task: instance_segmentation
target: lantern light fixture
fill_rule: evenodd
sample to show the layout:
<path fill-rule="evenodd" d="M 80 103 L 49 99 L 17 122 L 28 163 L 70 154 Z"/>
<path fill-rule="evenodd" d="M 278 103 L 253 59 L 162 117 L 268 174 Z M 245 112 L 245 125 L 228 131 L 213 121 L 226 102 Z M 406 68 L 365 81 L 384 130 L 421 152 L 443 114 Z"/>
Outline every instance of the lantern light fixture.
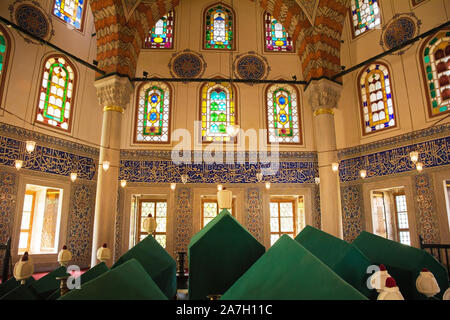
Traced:
<path fill-rule="evenodd" d="M 416 164 L 416 168 L 418 172 L 422 172 L 423 168 L 424 168 L 424 164 L 421 162 L 417 162 Z"/>
<path fill-rule="evenodd" d="M 15 160 L 15 167 L 18 171 L 19 170 L 22 168 L 23 164 L 23 160 Z"/>
<path fill-rule="evenodd" d="M 106 171 L 110 168 L 110 162 L 106 160 L 105 159 L 102 163 L 103 170 Z"/>
<path fill-rule="evenodd" d="M 332 165 L 332 170 L 333 172 L 337 172 L 339 168 L 339 163 L 332 163 L 331 167 Z"/>
<path fill-rule="evenodd" d="M 367 176 L 367 171 L 363 169 L 364 170 L 360 170 L 360 175 L 362 179 L 365 179 Z"/>
<path fill-rule="evenodd" d="M 176 183 L 171 183 L 170 188 L 172 189 L 170 190 L 175 190 L 176 188 Z"/>
<path fill-rule="evenodd" d="M 36 143 L 35 141 L 28 140 L 30 141 L 26 141 L 26 150 L 28 153 L 32 153 L 35 149 Z"/>
<path fill-rule="evenodd" d="M 120 183 L 121 187 L 124 188 L 125 188 L 127 184 L 127 180 L 121 180 Z"/>
<path fill-rule="evenodd" d="M 417 151 L 413 151 L 409 153 L 410 159 L 413 163 L 417 163 L 419 159 L 419 153 Z"/>
<path fill-rule="evenodd" d="M 77 178 L 77 173 L 76 172 L 73 172 L 70 174 L 70 178 L 72 182 L 76 182 L 75 181 Z"/>

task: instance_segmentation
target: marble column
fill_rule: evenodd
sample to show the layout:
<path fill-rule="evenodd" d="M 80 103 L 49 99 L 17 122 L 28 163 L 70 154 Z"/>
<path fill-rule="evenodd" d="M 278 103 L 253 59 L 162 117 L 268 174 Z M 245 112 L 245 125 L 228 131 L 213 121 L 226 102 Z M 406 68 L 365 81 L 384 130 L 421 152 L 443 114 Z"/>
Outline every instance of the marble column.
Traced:
<path fill-rule="evenodd" d="M 128 78 L 114 75 L 97 81 L 94 84 L 96 88 L 100 106 L 103 108 L 103 116 L 101 142 L 98 171 L 95 210 L 91 266 L 97 265 L 97 261 L 96 255 L 97 249 L 106 243 L 111 252 L 111 258 L 114 257 L 115 221 L 117 212 L 118 182 L 120 159 L 120 151 L 122 116 L 128 103 L 129 104 L 133 87 Z M 106 172 L 102 166 L 103 161 L 109 161 L 110 167 Z M 112 258 L 106 263 L 109 267 L 112 263 Z"/>
<path fill-rule="evenodd" d="M 322 230 L 342 239 L 342 220 L 340 200 L 339 176 L 337 172 L 332 172 L 332 162 L 338 163 L 336 147 L 336 143 L 334 115 L 334 110 L 337 106 L 342 88 L 339 84 L 326 79 L 311 81 L 305 92 L 310 105 L 313 111 L 313 121 L 315 142 L 318 155 L 318 162 L 320 182 L 320 197 L 321 219 L 321 226 Z"/>

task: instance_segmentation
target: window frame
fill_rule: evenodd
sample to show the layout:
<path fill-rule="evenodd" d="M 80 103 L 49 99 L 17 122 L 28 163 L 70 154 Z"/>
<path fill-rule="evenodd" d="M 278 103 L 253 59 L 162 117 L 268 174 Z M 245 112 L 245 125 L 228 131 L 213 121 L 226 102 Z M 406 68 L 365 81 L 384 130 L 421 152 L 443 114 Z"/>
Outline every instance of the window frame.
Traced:
<path fill-rule="evenodd" d="M 265 19 L 267 14 L 274 18 L 276 18 L 269 12 L 265 10 L 262 15 L 263 29 L 262 36 L 263 34 L 263 41 L 264 53 L 283 54 L 295 54 L 296 52 L 296 46 L 294 41 L 292 39 L 292 49 L 289 51 L 274 51 L 276 50 L 271 51 L 267 49 L 266 38 L 266 24 Z M 287 35 L 290 36 L 289 33 L 283 25 L 283 27 Z M 278 20 L 276 21 L 280 23 Z"/>
<path fill-rule="evenodd" d="M 3 92 L 6 87 L 6 74 L 8 73 L 9 63 L 12 42 L 11 44 L 11 38 L 5 28 L 1 25 L 0 26 L 0 32 L 3 34 L 6 41 L 6 48 L 4 56 L 3 66 L 2 73 L 0 77 L 0 104 L 4 105 L 3 102 Z"/>
<path fill-rule="evenodd" d="M 280 237 L 285 234 L 288 235 L 292 234 L 292 238 L 295 238 L 297 235 L 297 215 L 298 205 L 295 203 L 299 201 L 295 199 L 288 199 L 273 197 L 272 196 L 269 200 L 269 243 L 271 243 L 271 236 L 274 235 L 278 235 L 280 239 Z M 293 217 L 292 215 L 293 223 L 293 232 L 285 232 L 281 231 L 281 222 L 280 207 L 280 203 L 292 203 L 292 211 Z M 272 203 L 277 203 L 278 205 L 278 212 L 277 216 L 278 220 L 279 231 L 277 232 L 272 231 L 270 224 L 270 221 L 272 218 L 270 210 L 270 204 Z"/>
<path fill-rule="evenodd" d="M 202 49 L 205 50 L 215 50 L 223 52 L 235 51 L 237 50 L 236 45 L 236 34 L 237 26 L 236 28 L 237 21 L 237 17 L 235 12 L 233 8 L 222 2 L 216 2 L 206 7 L 203 11 L 202 37 Z M 207 29 L 206 22 L 207 11 L 213 8 L 218 6 L 219 5 L 225 7 L 230 10 L 233 16 L 232 32 L 233 36 L 232 42 L 231 45 L 232 45 L 231 49 L 223 48 L 224 49 L 216 48 L 207 48 L 206 45 L 206 33 Z"/>
<path fill-rule="evenodd" d="M 22 214 L 20 219 L 19 240 L 19 246 L 20 244 L 20 234 L 24 232 L 28 233 L 27 247 L 23 250 L 18 246 L 18 254 L 24 254 L 24 252 L 28 252 L 30 253 L 31 238 L 33 230 L 33 224 L 35 211 L 36 195 L 36 191 L 26 191 L 24 197 L 24 199 L 26 195 L 31 195 L 32 197 L 32 204 L 30 212 L 30 216 L 29 227 L 28 229 L 22 229 L 22 220 L 24 211 L 22 207 Z M 25 201 L 24 204 L 25 206 Z"/>
<path fill-rule="evenodd" d="M 85 32 L 84 31 L 85 22 L 86 16 L 87 7 L 89 3 L 89 1 L 85 0 L 83 7 L 81 20 L 80 29 L 79 29 L 68 23 L 59 17 L 54 13 L 56 4 L 56 0 L 53 0 L 52 4 L 52 8 L 51 10 L 52 16 L 53 16 L 59 21 L 66 25 L 72 26 L 74 31 L 75 30 L 81 33 Z"/>
<path fill-rule="evenodd" d="M 51 54 L 53 55 L 46 56 L 43 60 L 41 67 L 40 78 L 38 85 L 38 91 L 35 108 L 34 115 L 34 119 L 33 123 L 36 125 L 42 125 L 48 128 L 56 130 L 59 132 L 63 132 L 69 134 L 71 133 L 74 113 L 77 89 L 78 72 L 74 65 L 65 55 L 59 54 Z M 42 86 L 45 69 L 45 64 L 52 58 L 58 59 L 59 58 L 63 58 L 66 62 L 72 69 L 74 74 L 73 84 L 70 113 L 68 123 L 68 128 L 66 129 L 51 125 L 45 122 L 38 121 L 37 116 L 39 112 L 39 106 L 40 98 L 43 86 Z"/>
<path fill-rule="evenodd" d="M 141 231 L 142 217 L 142 203 L 144 202 L 148 202 L 153 203 L 155 204 L 154 208 L 155 208 L 153 213 L 152 214 L 155 221 L 157 217 L 156 213 L 156 209 L 157 203 L 166 203 L 166 231 L 164 232 L 157 232 L 156 230 L 152 236 L 160 235 L 164 235 L 166 238 L 166 243 L 165 250 L 167 247 L 167 225 L 168 205 L 168 201 L 165 199 L 139 199 L 138 202 L 138 213 L 136 229 L 136 244 L 140 242 L 141 242 L 140 236 L 143 235 L 150 235 L 145 232 Z M 155 239 L 156 241 L 156 236 Z"/>
<path fill-rule="evenodd" d="M 237 144 L 238 140 L 238 136 L 230 137 L 230 141 L 203 141 L 202 130 L 202 101 L 203 103 L 202 92 L 204 87 L 214 82 L 205 82 L 200 86 L 199 93 L 199 106 L 198 121 L 200 122 L 199 143 L 202 144 L 220 143 L 224 144 L 229 143 Z M 232 91 L 232 97 L 229 101 L 234 103 L 234 109 L 235 125 L 239 125 L 238 107 L 237 102 L 237 89 L 233 82 L 229 84 Z M 212 86 L 217 84 L 223 87 L 223 83 L 229 83 L 223 79 L 218 78 Z M 208 97 L 206 97 L 207 102 Z"/>
<path fill-rule="evenodd" d="M 409 219 L 409 211 L 406 200 L 406 194 L 403 192 L 392 193 L 394 199 L 395 221 L 395 226 L 397 242 L 401 243 L 401 239 L 400 234 L 402 232 L 408 232 L 410 241 L 410 246 L 412 245 L 411 232 L 410 224 Z M 397 204 L 397 197 L 400 196 L 404 196 L 405 198 L 406 211 L 402 211 L 402 212 L 406 212 L 406 214 L 408 222 L 408 228 L 400 228 L 399 217 L 399 212 Z"/>
<path fill-rule="evenodd" d="M 429 119 L 434 119 L 441 116 L 446 115 L 450 112 L 450 106 L 447 111 L 434 115 L 432 114 L 432 110 L 431 93 L 429 88 L 429 84 L 427 80 L 426 69 L 423 56 L 424 56 L 424 52 L 429 43 L 438 33 L 443 32 L 450 32 L 450 28 L 444 28 L 431 35 L 424 40 L 421 46 L 419 51 L 420 69 L 420 73 L 422 76 L 423 83 L 425 90 L 425 96 L 427 107 L 427 112 Z M 450 99 L 449 102 L 450 105 Z"/>
<path fill-rule="evenodd" d="M 134 119 L 134 124 L 133 143 L 137 144 L 146 145 L 158 144 L 159 145 L 166 145 L 171 144 L 171 135 L 172 123 L 173 115 L 172 117 L 173 106 L 172 108 L 173 102 L 173 90 L 170 84 L 164 81 L 147 81 L 149 82 L 144 82 L 140 84 L 137 88 L 136 93 L 135 114 Z M 167 86 L 169 93 L 169 108 L 168 112 L 169 116 L 168 123 L 168 141 L 137 141 L 138 128 L 139 104 L 139 99 L 140 93 L 143 87 L 147 84 L 152 83 L 152 82 L 163 83 Z"/>
<path fill-rule="evenodd" d="M 168 12 L 157 20 L 154 25 L 150 27 L 147 33 L 147 35 L 144 39 L 141 50 L 171 50 L 175 49 L 175 30 L 176 16 L 175 9 L 172 9 L 172 10 Z M 169 48 L 157 48 L 145 47 L 145 39 L 148 37 L 156 23 L 165 16 L 169 14 L 170 13 L 172 13 L 173 22 L 172 25 L 172 38 L 171 47 Z"/>
<path fill-rule="evenodd" d="M 358 34 L 360 35 L 355 35 L 355 28 L 353 24 L 353 15 L 351 7 L 351 2 L 350 0 L 349 11 L 349 17 L 352 40 L 354 40 L 368 33 L 368 32 L 378 29 L 375 27 L 373 28 L 365 31 L 365 32 Z M 379 10 L 380 14 L 380 22 L 379 26 L 381 27 L 383 24 L 383 20 L 381 6 L 379 0 L 377 0 Z M 357 1 L 359 0 L 354 0 Z"/>
<path fill-rule="evenodd" d="M 375 134 L 384 132 L 388 130 L 397 128 L 398 126 L 397 111 L 395 97 L 394 91 L 395 93 L 394 83 L 391 71 L 389 67 L 386 63 L 379 61 L 375 61 L 370 63 L 362 68 L 357 77 L 357 87 L 359 103 L 358 106 L 360 117 L 361 129 L 363 137 L 367 137 L 375 135 Z M 388 72 L 390 85 L 391 89 L 392 101 L 394 113 L 394 117 L 395 125 L 383 128 L 370 132 L 366 132 L 366 127 L 364 119 L 363 103 L 361 91 L 361 79 L 363 75 L 370 66 L 376 64 L 384 66 Z"/>
<path fill-rule="evenodd" d="M 217 211 L 216 218 L 220 213 L 220 211 L 217 198 L 216 196 L 202 196 L 201 199 L 201 215 L 200 219 L 201 225 L 201 229 L 205 227 L 206 225 L 204 222 L 204 217 L 205 219 L 204 212 L 204 203 L 216 203 L 217 205 Z M 232 210 L 231 215 L 236 218 L 236 199 L 234 196 L 232 199 Z"/>
<path fill-rule="evenodd" d="M 299 142 L 278 142 L 279 145 L 296 146 L 303 145 L 304 141 L 303 136 L 303 118 L 301 113 L 301 109 L 300 105 L 301 101 L 298 88 L 295 86 L 286 84 L 282 87 L 288 86 L 294 89 L 297 99 L 297 109 L 299 138 Z M 278 85 L 276 84 L 269 84 L 266 88 L 264 92 L 265 110 L 265 119 L 266 123 L 265 127 L 267 131 L 266 138 L 267 145 L 271 145 L 272 143 L 269 138 L 269 118 L 268 120 L 269 112 L 268 99 L 267 95 L 271 87 Z"/>

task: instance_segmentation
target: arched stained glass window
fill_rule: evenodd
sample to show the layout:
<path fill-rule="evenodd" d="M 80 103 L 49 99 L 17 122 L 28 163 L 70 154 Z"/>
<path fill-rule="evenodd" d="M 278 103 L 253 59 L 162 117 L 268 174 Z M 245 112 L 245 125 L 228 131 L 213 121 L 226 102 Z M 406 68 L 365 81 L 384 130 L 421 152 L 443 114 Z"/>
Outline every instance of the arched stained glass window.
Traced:
<path fill-rule="evenodd" d="M 450 30 L 443 30 L 432 36 L 424 44 L 422 51 L 422 55 L 421 59 L 428 96 L 429 106 L 429 114 L 431 117 L 441 115 L 450 112 Z"/>
<path fill-rule="evenodd" d="M 227 82 L 220 83 L 210 82 L 203 85 L 201 89 L 201 121 L 202 127 L 201 132 L 202 142 L 226 142 L 234 139 L 227 132 L 227 127 L 230 125 L 235 125 L 237 120 L 236 118 L 235 99 L 233 87 Z"/>
<path fill-rule="evenodd" d="M 82 31 L 83 25 L 84 15 L 86 0 L 55 0 L 53 8 L 53 14 L 60 19 L 64 21 L 78 30 Z"/>
<path fill-rule="evenodd" d="M 283 25 L 274 18 L 271 14 L 266 12 L 264 15 L 264 23 L 265 45 L 265 51 L 272 52 L 294 52 L 294 48 L 293 46 L 292 39 L 286 31 Z"/>
<path fill-rule="evenodd" d="M 300 122 L 301 124 L 298 100 L 298 93 L 296 88 L 289 85 L 275 84 L 267 88 L 266 93 L 267 122 L 268 130 L 268 143 L 293 144 L 301 144 L 302 140 Z"/>
<path fill-rule="evenodd" d="M 36 121 L 50 126 L 56 128 L 68 131 L 70 130 L 71 118 L 72 111 L 74 104 L 74 95 L 76 80 L 76 74 L 73 65 L 65 58 L 61 56 L 52 56 L 46 60 L 41 80 L 41 86 L 36 117 Z"/>
<path fill-rule="evenodd" d="M 144 42 L 144 49 L 173 49 L 174 31 L 174 13 L 175 12 L 171 11 L 156 22 L 155 26 L 151 29 L 149 33 Z"/>
<path fill-rule="evenodd" d="M 378 63 L 370 64 L 360 75 L 359 82 L 362 112 L 363 134 L 367 134 L 379 131 L 384 129 L 391 128 L 396 126 L 396 121 L 390 73 L 388 69 L 384 64 Z"/>
<path fill-rule="evenodd" d="M 170 142 L 171 91 L 169 85 L 163 82 L 149 82 L 142 85 L 138 91 L 137 102 L 135 142 L 140 143 L 166 143 Z"/>
<path fill-rule="evenodd" d="M 5 82 L 6 73 L 8 64 L 10 48 L 10 39 L 8 35 L 1 25 L 0 27 L 0 104 L 2 101 L 2 97 L 3 89 Z"/>
<path fill-rule="evenodd" d="M 369 30 L 370 30 L 381 24 L 381 17 L 379 5 L 377 0 L 351 0 L 351 23 L 354 37 L 358 36 Z"/>
<path fill-rule="evenodd" d="M 232 9 L 223 4 L 215 4 L 205 10 L 204 19 L 205 19 L 204 26 L 204 49 L 213 49 L 234 50 L 235 26 L 234 13 Z"/>

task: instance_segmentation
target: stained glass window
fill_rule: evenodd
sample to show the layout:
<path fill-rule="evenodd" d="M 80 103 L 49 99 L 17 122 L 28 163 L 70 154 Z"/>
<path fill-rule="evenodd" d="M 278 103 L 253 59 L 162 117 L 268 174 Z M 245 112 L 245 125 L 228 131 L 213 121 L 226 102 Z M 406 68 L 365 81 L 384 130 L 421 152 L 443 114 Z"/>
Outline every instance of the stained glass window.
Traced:
<path fill-rule="evenodd" d="M 220 213 L 218 204 L 217 199 L 216 197 L 212 197 L 206 196 L 204 199 L 202 195 L 202 199 L 203 198 L 201 202 L 202 206 L 202 228 L 208 224 L 211 221 Z M 232 208 L 228 209 L 227 209 L 230 214 L 235 217 L 235 198 L 233 198 L 232 203 Z"/>
<path fill-rule="evenodd" d="M 298 224 L 295 213 L 295 200 L 279 200 L 271 199 L 270 204 L 270 225 L 271 245 L 273 245 L 282 235 L 286 234 L 293 238 L 297 235 L 297 224 Z"/>
<path fill-rule="evenodd" d="M 64 21 L 68 24 L 79 30 L 82 30 L 83 24 L 84 11 L 85 1 L 87 0 L 55 0 L 53 10 L 54 15 Z"/>
<path fill-rule="evenodd" d="M 265 43 L 265 51 L 286 52 L 293 52 L 294 50 L 292 39 L 286 31 L 283 25 L 279 22 L 272 16 L 267 11 L 264 15 L 264 21 Z"/>
<path fill-rule="evenodd" d="M 137 104 L 135 142 L 141 143 L 150 142 L 169 142 L 170 136 L 170 119 L 171 91 L 169 85 L 162 82 L 148 82 L 141 86 L 140 90 L 138 91 Z"/>
<path fill-rule="evenodd" d="M 359 80 L 359 84 L 361 96 L 363 123 L 363 128 L 364 134 L 372 133 L 381 130 L 394 127 L 396 124 L 392 88 L 390 74 L 387 66 L 379 63 L 375 63 L 368 66 L 361 74 Z"/>
<path fill-rule="evenodd" d="M 155 26 L 151 29 L 148 35 L 144 41 L 144 49 L 173 49 L 174 31 L 174 15 L 173 10 L 156 22 Z"/>
<path fill-rule="evenodd" d="M 155 238 L 162 247 L 166 248 L 167 217 L 167 201 L 163 200 L 140 200 L 140 215 L 138 221 L 139 230 L 137 234 L 138 238 L 138 241 L 142 241 L 144 239 L 148 236 L 147 232 L 143 229 L 143 219 L 147 217 L 150 213 L 154 219 L 155 218 L 157 224 L 156 229 L 154 236 Z"/>
<path fill-rule="evenodd" d="M 353 27 L 353 35 L 357 36 L 381 24 L 381 17 L 379 5 L 377 0 L 351 0 L 351 19 Z"/>
<path fill-rule="evenodd" d="M 425 42 L 422 52 L 422 65 L 424 73 L 429 102 L 429 116 L 436 116 L 450 112 L 450 30 L 445 30 L 438 33 Z"/>
<path fill-rule="evenodd" d="M 297 90 L 293 86 L 278 84 L 268 87 L 266 97 L 268 133 L 268 142 L 271 143 L 296 143 L 294 144 L 302 143 L 300 127 L 300 119 Z"/>
<path fill-rule="evenodd" d="M 73 105 L 76 76 L 74 68 L 66 58 L 59 56 L 52 56 L 45 62 L 42 76 L 38 107 L 36 117 L 36 121 L 53 127 L 69 131 L 71 119 L 71 113 Z"/>
<path fill-rule="evenodd" d="M 225 82 L 219 83 L 211 82 L 203 85 L 201 89 L 201 121 L 202 127 L 201 132 L 202 142 L 225 142 L 230 141 L 233 139 L 227 132 L 227 126 L 236 124 L 236 114 L 233 90 L 229 82 Z"/>
<path fill-rule="evenodd" d="M 5 79 L 6 72 L 9 55 L 9 37 L 0 25 L 0 102 L 1 104 L 2 91 Z"/>
<path fill-rule="evenodd" d="M 234 39 L 235 35 L 234 28 L 234 15 L 232 9 L 222 4 L 217 4 L 206 9 L 205 14 L 204 47 L 206 49 L 215 49 L 234 50 Z"/>

